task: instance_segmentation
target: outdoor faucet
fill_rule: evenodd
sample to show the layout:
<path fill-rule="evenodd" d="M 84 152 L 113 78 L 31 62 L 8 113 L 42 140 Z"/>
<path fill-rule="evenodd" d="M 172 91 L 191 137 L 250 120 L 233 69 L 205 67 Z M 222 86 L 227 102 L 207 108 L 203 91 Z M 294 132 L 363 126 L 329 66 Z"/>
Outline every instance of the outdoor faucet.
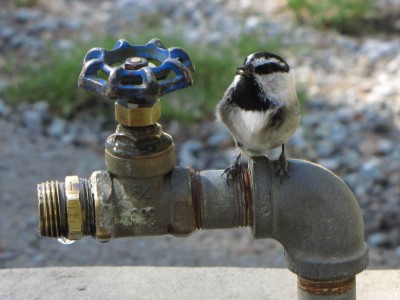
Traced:
<path fill-rule="evenodd" d="M 302 160 L 289 160 L 290 178 L 286 178 L 282 185 L 276 177 L 277 163 L 264 156 L 250 157 L 248 168 L 242 168 L 234 179 L 221 176 L 224 170 L 211 170 L 197 171 L 188 166 L 176 166 L 175 146 L 171 137 L 162 131 L 161 125 L 157 123 L 161 115 L 159 96 L 191 85 L 194 67 L 188 54 L 181 48 L 165 48 L 159 39 L 153 39 L 147 45 L 134 46 L 123 40 L 119 40 L 111 51 L 96 47 L 87 53 L 79 80 L 80 87 L 115 99 L 115 118 L 119 124 L 114 134 L 108 137 L 105 144 L 105 155 L 107 170 L 94 172 L 88 180 L 74 176 L 67 176 L 64 182 L 50 181 L 38 185 L 39 235 L 73 241 L 78 240 L 85 236 L 91 236 L 102 242 L 122 237 L 165 235 L 187 236 L 197 229 L 251 227 L 254 238 L 272 238 L 283 244 L 287 268 L 298 275 L 298 299 L 356 299 L 355 276 L 368 266 L 368 249 L 364 239 L 364 226 L 361 211 L 353 194 L 343 181 L 328 170 L 316 164 Z"/>

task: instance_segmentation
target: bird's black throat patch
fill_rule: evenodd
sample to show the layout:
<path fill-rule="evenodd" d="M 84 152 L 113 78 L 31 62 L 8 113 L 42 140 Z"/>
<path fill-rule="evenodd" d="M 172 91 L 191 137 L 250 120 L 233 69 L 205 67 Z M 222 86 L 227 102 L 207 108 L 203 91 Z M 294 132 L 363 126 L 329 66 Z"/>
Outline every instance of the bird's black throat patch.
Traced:
<path fill-rule="evenodd" d="M 228 101 L 230 103 L 236 105 L 242 109 L 248 111 L 265 111 L 269 109 L 274 106 L 271 100 L 267 98 L 262 98 L 263 93 L 261 91 L 253 76 L 241 76 L 241 77 L 236 86 L 230 90 L 231 95 Z"/>

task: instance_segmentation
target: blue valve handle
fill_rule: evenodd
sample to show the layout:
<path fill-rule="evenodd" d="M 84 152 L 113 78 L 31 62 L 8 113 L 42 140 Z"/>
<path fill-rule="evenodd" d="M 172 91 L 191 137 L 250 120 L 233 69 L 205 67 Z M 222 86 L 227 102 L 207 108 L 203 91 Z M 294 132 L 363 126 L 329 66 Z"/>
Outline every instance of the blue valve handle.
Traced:
<path fill-rule="evenodd" d="M 110 98 L 139 99 L 152 99 L 157 98 L 167 93 L 184 88 L 194 83 L 191 75 L 194 71 L 194 67 L 187 52 L 181 48 L 175 47 L 166 49 L 159 39 L 153 39 L 145 45 L 130 45 L 126 40 L 120 39 L 111 51 L 106 50 L 102 48 L 94 48 L 87 53 L 84 59 L 84 65 L 80 75 L 78 85 L 83 88 L 90 91 L 96 92 Z M 133 57 L 138 57 L 146 59 L 150 64 L 139 69 L 135 70 L 128 69 L 124 67 L 125 61 Z M 99 70 L 108 76 L 107 80 L 98 77 Z M 173 78 L 166 78 L 172 71 L 174 75 Z M 115 67 L 116 62 L 120 64 Z M 156 62 L 157 66 L 151 63 Z"/>

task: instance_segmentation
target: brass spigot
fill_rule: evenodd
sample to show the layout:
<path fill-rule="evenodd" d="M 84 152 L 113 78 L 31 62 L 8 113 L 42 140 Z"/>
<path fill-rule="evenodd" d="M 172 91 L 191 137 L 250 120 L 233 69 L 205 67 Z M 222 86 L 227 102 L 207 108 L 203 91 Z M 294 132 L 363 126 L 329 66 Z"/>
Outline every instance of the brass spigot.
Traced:
<path fill-rule="evenodd" d="M 175 147 L 171 136 L 162 131 L 161 125 L 157 123 L 161 115 L 160 97 L 165 94 L 191 85 L 193 81 L 191 76 L 194 68 L 189 56 L 183 49 L 174 47 L 166 49 L 159 39 L 154 39 L 145 45 L 135 46 L 131 45 L 125 40 L 119 40 L 111 51 L 100 48 L 95 48 L 89 51 L 85 57 L 82 71 L 79 77 L 78 85 L 83 88 L 103 95 L 115 100 L 115 119 L 119 124 L 114 134 L 108 137 L 105 144 L 105 154 L 108 173 L 122 182 L 126 178 L 157 178 L 166 174 L 172 170 L 176 164 Z M 102 229 L 102 224 L 94 225 L 95 219 L 100 220 L 108 201 L 102 202 L 102 196 L 92 198 L 96 192 L 96 188 L 87 192 L 94 183 L 104 177 L 94 176 L 92 180 L 80 179 L 76 176 L 67 176 L 65 183 L 53 182 L 47 182 L 38 185 L 39 204 L 39 233 L 44 236 L 63 238 L 66 242 L 80 239 L 86 235 L 93 235 L 102 240 L 111 238 Z M 98 72 L 103 72 L 108 76 L 107 80 L 98 77 Z M 107 180 L 102 180 L 102 185 L 107 186 Z"/>
<path fill-rule="evenodd" d="M 162 127 L 157 123 L 161 115 L 160 101 L 159 97 L 165 94 L 188 86 L 193 83 L 191 74 L 195 69 L 187 53 L 181 48 L 166 48 L 159 39 L 154 39 L 144 46 L 134 46 L 123 40 L 119 40 L 111 51 L 98 48 L 90 50 L 84 60 L 84 65 L 79 80 L 79 86 L 111 98 L 116 98 L 115 107 L 115 119 L 119 124 L 115 133 L 106 140 L 106 157 L 107 169 L 111 174 L 129 177 L 147 177 L 167 174 L 175 165 L 176 161 L 174 144 L 171 137 L 162 131 Z M 97 78 L 97 73 L 99 69 L 109 75 L 107 81 Z M 120 62 L 120 66 L 112 67 L 116 62 Z M 176 75 L 171 78 L 166 77 L 171 74 Z"/>

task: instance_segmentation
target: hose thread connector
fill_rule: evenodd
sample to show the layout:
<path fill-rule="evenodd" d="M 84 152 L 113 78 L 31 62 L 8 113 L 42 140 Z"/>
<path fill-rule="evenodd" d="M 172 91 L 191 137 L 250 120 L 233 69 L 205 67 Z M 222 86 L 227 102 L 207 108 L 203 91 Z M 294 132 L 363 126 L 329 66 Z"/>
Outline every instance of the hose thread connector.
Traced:
<path fill-rule="evenodd" d="M 85 179 L 80 179 L 76 176 L 67 176 L 65 182 L 51 181 L 38 184 L 37 188 L 38 194 L 39 234 L 46 237 L 63 238 L 70 240 L 78 240 L 87 235 L 94 236 L 96 231 L 95 224 L 95 209 L 93 196 L 91 190 L 91 184 L 89 180 Z"/>

